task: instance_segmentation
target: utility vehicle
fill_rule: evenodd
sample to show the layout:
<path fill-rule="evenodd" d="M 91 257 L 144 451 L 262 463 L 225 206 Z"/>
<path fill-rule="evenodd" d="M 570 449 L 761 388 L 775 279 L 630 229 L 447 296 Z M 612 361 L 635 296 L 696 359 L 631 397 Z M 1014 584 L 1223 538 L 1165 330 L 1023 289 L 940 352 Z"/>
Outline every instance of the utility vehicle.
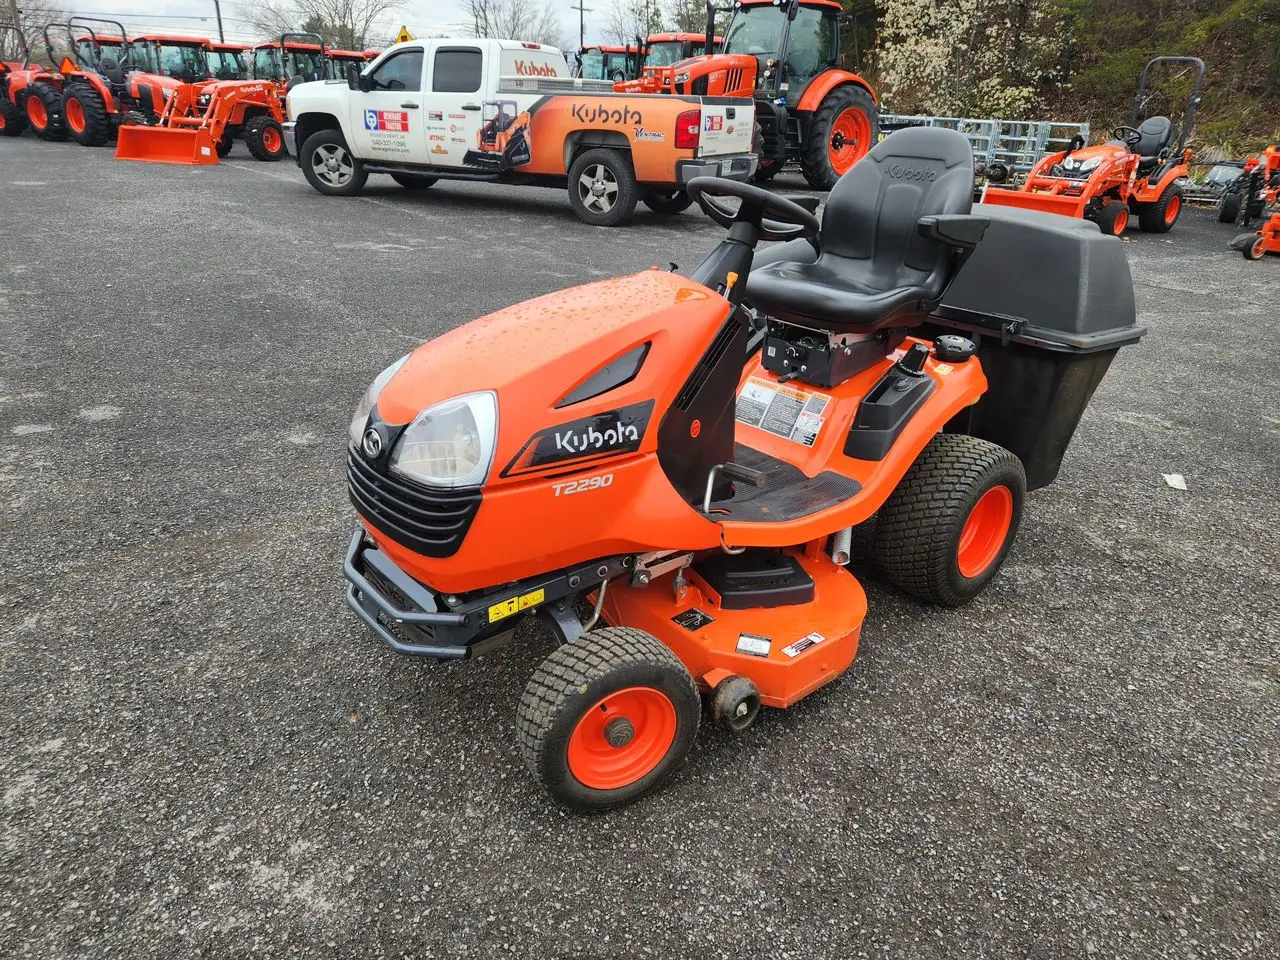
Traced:
<path fill-rule="evenodd" d="M 1018 207 L 1092 220 L 1105 232 L 1122 236 L 1133 214 L 1145 232 L 1164 233 L 1172 229 L 1182 211 L 1182 185 L 1189 173 L 1190 151 L 1185 148 L 1200 100 L 1200 92 L 1205 66 L 1199 58 L 1162 56 L 1149 60 L 1142 72 L 1130 123 L 1112 130 L 1113 140 L 1087 148 L 1078 137 L 1067 150 L 1046 155 L 1033 168 L 1017 190 L 991 186 L 984 195 L 984 203 Z M 1195 70 L 1195 78 L 1180 129 L 1166 116 L 1145 116 L 1151 68 L 1165 64 L 1185 64 Z"/>
<path fill-rule="evenodd" d="M 348 488 L 362 525 L 350 542 L 344 565 L 350 608 L 392 650 L 440 660 L 467 660 L 512 640 L 522 618 L 537 616 L 559 642 L 528 683 L 517 709 L 516 734 L 528 768 L 555 798 L 577 809 L 600 809 L 629 801 L 666 780 L 694 742 L 704 693 L 716 724 L 740 733 L 767 707 L 785 708 L 838 677 L 853 661 L 867 607 L 863 589 L 848 568 L 852 529 L 875 516 L 874 553 L 888 579 L 922 601 L 947 606 L 970 602 L 996 577 L 1023 517 L 1025 492 L 1050 484 L 1085 405 L 1121 345 L 1138 340 L 1132 284 L 1121 243 L 1088 224 L 1032 212 L 972 207 L 973 159 L 967 139 L 952 130 L 914 129 L 892 134 L 851 170 L 832 191 L 821 222 L 807 209 L 756 186 L 714 178 L 696 178 L 688 190 L 728 235 L 688 277 L 655 269 L 547 295 L 475 320 L 420 347 L 375 377 L 348 429 Z M 753 266 L 759 240 L 784 240 Z"/>
<path fill-rule="evenodd" d="M 640 79 L 615 85 L 619 91 L 754 98 L 759 132 L 757 181 L 771 179 L 789 161 L 798 161 L 810 186 L 828 190 L 878 139 L 878 108 L 874 92 L 863 78 L 845 69 L 840 47 L 840 27 L 845 14 L 837 0 L 736 0 L 719 53 L 694 57 L 669 66 L 647 69 Z M 706 35 L 713 35 L 717 8 L 708 2 Z"/>
<path fill-rule="evenodd" d="M 349 66 L 347 84 L 305 84 L 288 94 L 289 131 L 298 148 L 293 151 L 309 184 L 325 195 L 350 195 L 361 191 L 370 173 L 387 174 L 407 189 L 425 190 L 442 178 L 566 188 L 575 215 L 596 226 L 615 226 L 629 217 L 639 200 L 660 214 L 678 211 L 690 203 L 682 187 L 696 176 L 712 174 L 745 179 L 754 172 L 752 102 L 709 97 L 617 95 L 609 83 L 569 78 L 563 56 L 555 48 L 518 41 L 458 38 L 398 43 L 360 73 Z"/>

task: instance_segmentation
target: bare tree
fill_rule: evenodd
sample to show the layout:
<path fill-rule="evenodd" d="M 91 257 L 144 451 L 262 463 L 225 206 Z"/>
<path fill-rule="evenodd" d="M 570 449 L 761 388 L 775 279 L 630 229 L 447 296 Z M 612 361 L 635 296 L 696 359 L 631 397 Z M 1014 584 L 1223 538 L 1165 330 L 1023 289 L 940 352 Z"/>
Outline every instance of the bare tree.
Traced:
<path fill-rule="evenodd" d="M 323 37 L 327 43 L 339 48 L 364 49 L 384 39 L 393 31 L 384 18 L 405 5 L 405 0 L 262 0 L 252 6 L 245 4 L 241 8 L 256 29 L 269 36 L 277 36 L 282 32 L 300 30 L 305 24 Z"/>
<path fill-rule="evenodd" d="M 706 23 L 706 0 L 670 0 L 665 6 L 665 22 L 678 32 L 703 33 Z M 727 6 L 725 2 L 719 2 L 717 6 Z"/>
<path fill-rule="evenodd" d="M 51 22 L 66 22 L 68 15 L 67 10 L 59 5 L 41 0 L 24 0 L 19 4 L 20 24 L 12 24 L 8 4 L 0 3 L 0 49 L 0 60 L 20 60 L 22 56 L 22 42 L 18 35 L 19 30 L 30 47 L 32 60 L 42 61 L 47 58 L 43 52 L 43 39 L 42 32 L 45 25 Z M 61 42 L 65 37 L 55 38 Z"/>
<path fill-rule="evenodd" d="M 461 27 L 477 37 L 523 40 L 564 48 L 566 41 L 566 31 L 550 0 L 543 0 L 540 6 L 536 0 L 466 0 L 465 7 L 467 21 Z"/>
<path fill-rule="evenodd" d="M 636 37 L 646 38 L 649 34 L 662 31 L 662 10 L 657 0 L 614 0 L 609 11 L 605 31 L 606 35 L 611 41 L 621 44 L 634 43 Z"/>

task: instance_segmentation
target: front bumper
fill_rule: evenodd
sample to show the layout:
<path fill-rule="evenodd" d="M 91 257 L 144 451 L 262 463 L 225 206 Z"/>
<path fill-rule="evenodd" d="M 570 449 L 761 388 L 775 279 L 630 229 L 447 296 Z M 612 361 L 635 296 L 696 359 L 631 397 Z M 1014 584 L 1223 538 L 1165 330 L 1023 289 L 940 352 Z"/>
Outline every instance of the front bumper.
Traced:
<path fill-rule="evenodd" d="M 753 153 L 681 160 L 677 162 L 676 169 L 677 181 L 682 187 L 697 177 L 710 176 L 739 181 L 749 180 L 756 173 L 759 157 Z"/>
<path fill-rule="evenodd" d="M 301 159 L 298 153 L 296 138 L 296 122 L 292 121 L 286 121 L 283 125 L 283 129 L 288 155 L 293 157 L 298 165 L 301 166 Z"/>
<path fill-rule="evenodd" d="M 629 555 L 606 557 L 588 563 L 459 597 L 444 597 L 409 575 L 367 538 L 363 528 L 352 535 L 344 563 L 344 576 L 348 583 L 345 599 L 353 611 L 390 649 L 403 654 L 446 660 L 467 659 L 500 645 L 509 637 L 525 612 L 546 616 L 558 632 L 571 634 L 577 622 L 572 610 L 572 601 L 607 580 L 630 571 L 636 561 Z"/>

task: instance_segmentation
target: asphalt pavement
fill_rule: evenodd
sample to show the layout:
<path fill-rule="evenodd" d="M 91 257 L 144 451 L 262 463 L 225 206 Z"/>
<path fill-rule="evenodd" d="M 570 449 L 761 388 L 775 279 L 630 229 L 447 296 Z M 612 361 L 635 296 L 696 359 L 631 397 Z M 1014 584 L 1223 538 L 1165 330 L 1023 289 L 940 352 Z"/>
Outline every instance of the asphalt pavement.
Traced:
<path fill-rule="evenodd" d="M 674 261 L 689 269 L 722 232 L 696 210 L 663 219 L 642 208 L 625 230 L 583 227 L 559 190 L 447 184 L 413 195 L 378 177 L 362 199 L 322 198 L 291 163 L 260 164 L 237 152 L 212 169 L 113 162 L 110 150 L 0 139 L 0 957 L 542 957 L 1262 958 L 1280 956 L 1280 654 L 1278 650 L 1280 257 L 1252 264 L 1225 246 L 1233 231 L 1195 209 L 1166 238 L 1132 233 L 1127 243 L 1147 339 L 1120 353 L 1082 422 L 1056 484 L 1029 496 L 1020 537 L 1000 578 L 971 607 L 941 611 L 906 600 L 860 566 L 871 604 L 859 658 L 848 674 L 788 712 L 770 712 L 741 740 L 705 727 L 688 762 L 664 791 L 614 814 L 582 818 L 552 805 L 525 771 L 513 731 L 516 700 L 552 639 L 533 629 L 490 658 L 445 667 L 392 655 L 345 610 L 340 559 L 355 522 L 344 486 L 345 427 L 374 373 L 418 343 L 488 311 L 565 286 Z M 802 180 L 785 173 L 778 186 L 804 193 Z"/>

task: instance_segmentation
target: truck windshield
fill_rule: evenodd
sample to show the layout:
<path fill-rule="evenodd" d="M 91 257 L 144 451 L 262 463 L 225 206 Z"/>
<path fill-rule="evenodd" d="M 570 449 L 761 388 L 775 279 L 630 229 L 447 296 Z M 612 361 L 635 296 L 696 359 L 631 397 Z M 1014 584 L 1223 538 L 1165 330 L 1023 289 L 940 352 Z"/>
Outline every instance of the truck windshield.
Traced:
<path fill-rule="evenodd" d="M 684 48 L 685 44 L 680 41 L 666 41 L 652 44 L 648 48 L 648 53 L 644 64 L 649 67 L 662 67 L 674 64 L 685 58 Z"/>

